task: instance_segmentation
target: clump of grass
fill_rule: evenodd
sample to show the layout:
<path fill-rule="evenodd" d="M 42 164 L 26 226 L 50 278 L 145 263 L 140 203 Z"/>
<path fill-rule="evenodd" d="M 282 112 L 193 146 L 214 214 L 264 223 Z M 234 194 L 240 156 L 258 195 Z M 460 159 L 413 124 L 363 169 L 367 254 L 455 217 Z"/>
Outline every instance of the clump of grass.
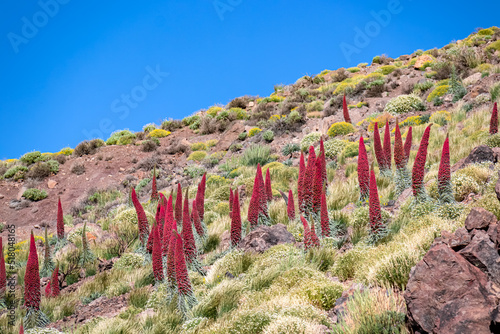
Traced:
<path fill-rule="evenodd" d="M 260 163 L 261 167 L 262 166 L 273 160 L 271 159 L 271 151 L 269 146 L 259 145 L 253 145 L 244 151 L 240 161 L 242 165 L 247 166 L 256 166 Z"/>

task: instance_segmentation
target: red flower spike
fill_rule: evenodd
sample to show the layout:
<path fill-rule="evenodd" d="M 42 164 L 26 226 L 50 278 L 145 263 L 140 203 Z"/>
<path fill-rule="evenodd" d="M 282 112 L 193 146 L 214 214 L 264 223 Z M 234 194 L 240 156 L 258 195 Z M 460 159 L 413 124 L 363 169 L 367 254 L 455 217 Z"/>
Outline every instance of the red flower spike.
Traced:
<path fill-rule="evenodd" d="M 324 184 L 326 185 L 328 182 L 327 178 L 326 165 L 326 154 L 325 152 L 323 138 L 321 138 L 320 141 L 320 156 L 322 173 L 323 183 Z"/>
<path fill-rule="evenodd" d="M 46 298 L 50 298 L 51 296 L 51 283 L 49 280 L 47 284 L 44 293 L 45 291 L 45 296 Z"/>
<path fill-rule="evenodd" d="M 391 143 L 389 121 L 387 121 L 385 127 L 384 139 L 383 150 L 387 169 L 391 169 L 392 160 Z"/>
<path fill-rule="evenodd" d="M 312 185 L 312 207 L 314 213 L 319 213 L 321 209 L 321 195 L 324 186 L 323 181 L 322 172 L 321 159 L 321 155 L 315 160 L 315 167 Z"/>
<path fill-rule="evenodd" d="M 232 246 L 236 246 L 241 240 L 242 225 L 241 224 L 240 204 L 239 199 L 238 190 L 236 189 L 234 193 L 233 204 L 233 208 L 231 218 L 231 229 L 230 233 L 231 241 Z"/>
<path fill-rule="evenodd" d="M 343 100 L 343 114 L 345 122 L 350 123 L 351 123 L 351 120 L 349 115 L 348 108 L 346 100 L 346 97 L 344 93 Z"/>
<path fill-rule="evenodd" d="M 426 160 L 428 143 L 430 134 L 431 124 L 425 130 L 422 138 L 420 144 L 415 161 L 413 166 L 412 175 L 412 184 L 413 194 L 416 198 L 419 195 L 423 188 L 424 171 Z"/>
<path fill-rule="evenodd" d="M 155 222 L 152 229 L 151 229 L 148 237 L 147 244 L 146 248 L 148 253 L 151 254 L 152 254 L 153 248 L 154 230 L 154 227 L 157 225 L 156 222 Z"/>
<path fill-rule="evenodd" d="M 181 222 L 183 218 L 182 209 L 183 211 L 182 204 L 182 189 L 180 183 L 178 183 L 176 199 L 175 208 L 175 220 L 179 222 Z"/>
<path fill-rule="evenodd" d="M 200 216 L 201 221 L 203 221 L 204 217 L 204 204 L 205 200 L 206 180 L 206 172 L 203 176 L 199 185 L 198 192 L 196 198 L 198 208 L 198 212 Z M 198 195 L 199 193 L 199 197 L 198 199 Z"/>
<path fill-rule="evenodd" d="M 143 245 L 146 243 L 149 233 L 149 224 L 144 210 L 141 204 L 138 199 L 134 188 L 132 188 L 132 201 L 134 205 L 137 214 L 138 220 L 138 224 L 139 236 L 141 244 Z"/>
<path fill-rule="evenodd" d="M 497 102 L 495 102 L 494 105 L 490 121 L 490 126 L 489 133 L 492 134 L 496 134 L 498 131 L 498 117 Z"/>
<path fill-rule="evenodd" d="M 306 167 L 305 165 L 305 161 L 303 152 L 301 152 L 300 159 L 299 167 L 298 188 L 297 190 L 298 194 L 298 203 L 300 212 L 303 212 L 304 202 L 303 194 L 304 190 L 304 186 L 303 186 Z"/>
<path fill-rule="evenodd" d="M 0 236 L 0 291 L 2 291 L 5 287 L 6 289 L 6 271 L 4 255 L 3 250 L 2 238 Z"/>
<path fill-rule="evenodd" d="M 357 170 L 358 174 L 358 180 L 360 188 L 361 199 L 367 198 L 369 194 L 369 168 L 368 159 L 363 137 L 361 135 L 359 142 L 358 166 Z"/>
<path fill-rule="evenodd" d="M 306 208 L 311 208 L 313 199 L 312 196 L 313 194 L 311 186 L 306 186 L 306 182 L 309 181 L 309 182 L 313 180 L 315 172 L 316 160 L 316 155 L 313 146 L 309 146 L 309 153 L 308 160 L 304 177 L 304 182 L 303 186 L 304 186 L 303 198 Z"/>
<path fill-rule="evenodd" d="M 326 193 L 325 189 L 323 189 L 321 197 L 321 211 L 320 215 L 321 219 L 321 228 L 322 236 L 325 237 L 329 237 L 330 235 L 330 230 L 329 217 L 327 208 Z"/>
<path fill-rule="evenodd" d="M 58 200 L 57 223 L 57 235 L 58 239 L 63 239 L 64 237 L 64 223 L 63 212 L 60 197 Z"/>
<path fill-rule="evenodd" d="M 398 120 L 396 120 L 395 134 L 394 153 L 394 157 L 396 168 L 399 169 L 404 168 L 406 164 L 406 156 L 404 150 L 401 134 L 399 126 Z"/>
<path fill-rule="evenodd" d="M 160 236 L 158 230 L 160 226 L 156 225 L 153 228 L 154 233 L 153 234 L 153 243 L 152 260 L 153 272 L 156 282 L 162 282 L 164 277 L 163 276 L 163 269 L 162 252 L 162 248 Z"/>
<path fill-rule="evenodd" d="M 258 164 L 257 167 L 257 176 L 259 180 L 259 197 L 260 201 L 259 212 L 260 213 L 266 217 L 268 217 L 267 206 L 267 195 L 265 187 L 265 184 L 260 164 Z"/>
<path fill-rule="evenodd" d="M 303 239 L 304 247 L 306 251 L 312 247 L 311 233 L 310 230 L 308 223 L 303 216 L 300 216 L 300 218 L 303 224 L 304 232 L 304 237 Z"/>
<path fill-rule="evenodd" d="M 386 162 L 384 153 L 381 142 L 378 126 L 378 122 L 375 122 L 374 129 L 374 148 L 376 159 L 380 169 L 386 169 Z"/>
<path fill-rule="evenodd" d="M 438 175 L 438 190 L 440 194 L 446 191 L 450 184 L 451 179 L 450 162 L 449 140 L 448 135 L 444 142 L 442 152 L 439 168 Z"/>
<path fill-rule="evenodd" d="M 172 201 L 172 197 L 171 194 L 167 203 L 165 217 L 165 222 L 163 230 L 163 235 L 162 254 L 165 256 L 168 252 L 171 233 L 175 220 L 174 222 L 174 217 Z"/>
<path fill-rule="evenodd" d="M 412 144 L 412 126 L 410 126 L 405 140 L 404 147 L 405 160 L 405 164 L 408 162 L 411 150 Z"/>
<path fill-rule="evenodd" d="M 173 227 L 170 232 L 170 239 L 168 244 L 167 263 L 167 279 L 171 285 L 176 285 L 176 278 L 175 261 L 176 253 L 175 255 L 177 236 L 178 236 L 177 229 L 177 222 L 174 220 L 172 224 Z M 182 257 L 185 257 L 182 248 L 181 248 L 180 252 Z"/>
<path fill-rule="evenodd" d="M 151 200 L 157 200 L 159 199 L 158 190 L 157 192 L 156 175 L 156 166 L 155 166 L 153 171 L 152 188 Z"/>
<path fill-rule="evenodd" d="M 24 306 L 27 308 L 31 308 L 37 310 L 41 309 L 40 308 L 41 293 L 40 286 L 39 265 L 35 242 L 33 232 L 31 232 L 30 243 L 30 249 L 26 269 L 24 280 L 25 285 L 24 294 Z"/>
<path fill-rule="evenodd" d="M 189 279 L 188 272 L 186 265 L 186 260 L 184 256 L 183 249 L 183 243 L 182 239 L 179 234 L 175 232 L 172 234 L 176 235 L 175 263 L 176 277 L 177 284 L 179 293 L 182 295 L 187 295 L 192 293 L 191 283 Z"/>
<path fill-rule="evenodd" d="M 24 330 L 23 325 L 21 322 L 19 334 L 24 334 Z"/>
<path fill-rule="evenodd" d="M 288 216 L 290 220 L 294 220 L 295 218 L 295 211 L 294 198 L 292 190 L 290 188 L 288 196 L 287 211 Z"/>
<path fill-rule="evenodd" d="M 194 200 L 192 206 L 192 218 L 193 224 L 195 228 L 198 235 L 200 236 L 204 236 L 204 231 L 201 225 L 200 219 L 197 207 L 196 200 Z"/>
<path fill-rule="evenodd" d="M 56 297 L 59 296 L 60 292 L 59 281 L 59 265 L 57 264 L 52 274 L 51 281 L 49 281 L 49 282 L 51 286 L 51 295 L 52 297 Z"/>
<path fill-rule="evenodd" d="M 197 254 L 195 242 L 192 229 L 192 223 L 190 218 L 189 207 L 188 192 L 188 188 L 186 191 L 184 201 L 183 221 L 182 228 L 182 235 L 184 246 L 184 251 L 186 256 L 186 260 L 190 263 L 195 259 Z"/>
<path fill-rule="evenodd" d="M 258 169 L 255 177 L 254 182 L 251 199 L 248 210 L 247 218 L 250 223 L 252 229 L 258 225 L 258 219 L 261 205 L 261 201 L 260 197 L 261 195 L 260 184 L 260 180 L 258 176 L 260 167 L 258 164 Z"/>
<path fill-rule="evenodd" d="M 272 194 L 272 190 L 270 172 L 269 167 L 266 172 L 265 184 L 265 188 L 266 196 L 268 202 L 272 201 L 273 196 Z"/>
<path fill-rule="evenodd" d="M 163 234 L 166 216 L 166 204 L 163 203 L 160 209 L 160 219 L 158 223 L 158 230 L 161 242 L 163 239 Z M 162 202 L 161 199 L 160 202 Z"/>
<path fill-rule="evenodd" d="M 320 248 L 320 242 L 318 237 L 315 231 L 315 225 L 313 221 L 311 224 L 310 233 L 311 248 L 312 247 Z"/>
<path fill-rule="evenodd" d="M 229 209 L 230 215 L 231 215 L 233 204 L 233 191 L 231 187 L 230 188 L 229 203 Z"/>
<path fill-rule="evenodd" d="M 370 183 L 369 206 L 369 217 L 371 232 L 377 234 L 382 226 L 382 221 L 380 203 L 379 199 L 378 192 L 374 170 L 372 169 L 370 173 Z"/>

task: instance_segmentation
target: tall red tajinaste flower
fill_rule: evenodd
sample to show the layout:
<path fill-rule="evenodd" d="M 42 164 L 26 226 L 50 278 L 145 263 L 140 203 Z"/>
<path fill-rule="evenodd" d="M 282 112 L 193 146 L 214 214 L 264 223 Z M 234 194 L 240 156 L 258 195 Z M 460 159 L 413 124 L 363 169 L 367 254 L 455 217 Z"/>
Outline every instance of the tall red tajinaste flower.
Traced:
<path fill-rule="evenodd" d="M 380 169 L 387 169 L 386 167 L 387 165 L 380 137 L 378 126 L 378 122 L 375 122 L 374 127 L 374 146 L 375 156 Z"/>
<path fill-rule="evenodd" d="M 259 188 L 260 192 L 259 197 L 260 200 L 259 213 L 266 217 L 268 217 L 267 203 L 267 194 L 266 192 L 264 179 L 262 174 L 262 170 L 260 164 L 257 165 L 257 170 L 256 174 L 259 179 Z"/>
<path fill-rule="evenodd" d="M 490 121 L 490 128 L 489 130 L 490 134 L 496 134 L 498 131 L 498 117 L 497 102 L 495 102 L 494 105 Z"/>
<path fill-rule="evenodd" d="M 312 247 L 311 233 L 310 230 L 308 223 L 305 218 L 301 215 L 300 217 L 302 224 L 303 222 L 304 234 L 303 240 L 304 246 L 304 248 L 306 251 Z"/>
<path fill-rule="evenodd" d="M 159 199 L 158 190 L 157 192 L 156 175 L 156 165 L 153 170 L 152 188 L 151 200 L 157 200 Z"/>
<path fill-rule="evenodd" d="M 343 100 L 343 114 L 345 122 L 350 123 L 351 123 L 350 114 L 349 116 L 348 108 L 346 100 L 346 97 L 344 93 Z"/>
<path fill-rule="evenodd" d="M 288 216 L 290 220 L 294 220 L 295 218 L 295 211 L 294 196 L 292 191 L 290 188 L 288 196 L 287 211 Z"/>
<path fill-rule="evenodd" d="M 406 165 L 406 158 L 403 145 L 401 134 L 399 126 L 398 120 L 396 120 L 395 133 L 394 153 L 394 157 L 396 168 L 399 169 L 404 168 Z"/>
<path fill-rule="evenodd" d="M 265 185 L 266 198 L 268 202 L 272 201 L 273 196 L 272 194 L 272 190 L 270 173 L 270 169 L 268 168 L 266 172 Z"/>
<path fill-rule="evenodd" d="M 36 247 L 33 232 L 31 232 L 30 243 L 30 249 L 24 279 L 25 286 L 24 293 L 24 306 L 35 310 L 39 310 L 40 308 L 41 292 L 39 270 L 39 265 Z"/>
<path fill-rule="evenodd" d="M 320 155 L 319 159 L 321 160 L 321 170 L 323 182 L 324 185 L 327 185 L 328 179 L 327 180 L 326 163 L 326 154 L 325 152 L 323 138 L 321 138 L 320 141 Z"/>
<path fill-rule="evenodd" d="M 167 203 L 165 215 L 165 222 L 163 230 L 163 237 L 162 252 L 163 256 L 167 255 L 168 252 L 171 233 L 174 223 L 174 218 L 172 200 L 172 196 L 171 194 Z"/>
<path fill-rule="evenodd" d="M 370 183 L 369 206 L 369 216 L 370 226 L 372 233 L 377 234 L 382 227 L 382 220 L 380 204 L 377 187 L 375 175 L 373 167 L 370 173 Z"/>
<path fill-rule="evenodd" d="M 179 222 L 181 222 L 183 217 L 182 213 L 183 209 L 182 205 L 183 201 L 182 194 L 182 189 L 180 183 L 178 183 L 176 199 L 175 208 L 175 220 Z"/>
<path fill-rule="evenodd" d="M 231 241 L 232 246 L 236 246 L 241 240 L 242 225 L 241 224 L 240 204 L 239 199 L 238 190 L 236 189 L 234 193 L 233 204 L 233 208 L 231 216 L 231 229 L 230 233 Z"/>
<path fill-rule="evenodd" d="M 59 281 L 58 275 L 59 277 L 59 264 L 57 264 L 52 274 L 51 280 L 49 281 L 51 288 L 51 295 L 52 297 L 56 297 L 59 296 L 60 292 Z"/>
<path fill-rule="evenodd" d="M 327 207 L 326 194 L 325 187 L 322 192 L 321 199 L 321 215 L 320 213 L 321 221 L 321 232 L 323 237 L 329 237 L 330 235 L 330 230 L 329 217 Z"/>
<path fill-rule="evenodd" d="M 233 204 L 233 192 L 232 187 L 230 187 L 229 202 L 229 211 L 231 215 Z"/>
<path fill-rule="evenodd" d="M 366 199 L 369 195 L 369 168 L 368 159 L 363 137 L 361 135 L 359 142 L 358 166 L 357 170 L 358 172 L 358 183 L 359 181 L 361 200 Z"/>
<path fill-rule="evenodd" d="M 184 246 L 184 251 L 186 256 L 186 260 L 191 264 L 196 257 L 197 253 L 194 237 L 192 229 L 192 225 L 190 217 L 189 208 L 188 191 L 186 188 L 186 192 L 184 202 L 183 222 L 182 227 L 182 235 Z"/>
<path fill-rule="evenodd" d="M 405 162 L 405 164 L 408 162 L 411 150 L 412 144 L 412 126 L 410 126 L 408 130 L 404 145 Z"/>
<path fill-rule="evenodd" d="M 24 334 L 24 328 L 22 322 L 20 326 L 19 334 Z"/>
<path fill-rule="evenodd" d="M 415 160 L 413 167 L 412 174 L 412 184 L 413 194 L 416 198 L 422 191 L 423 189 L 424 170 L 426 161 L 428 142 L 429 140 L 431 124 L 425 130 L 422 138 L 420 144 Z"/>
<path fill-rule="evenodd" d="M 164 277 L 163 276 L 163 267 L 162 252 L 162 248 L 161 241 L 159 233 L 159 226 L 155 225 L 153 228 L 154 231 L 153 236 L 153 243 L 152 260 L 153 272 L 156 282 L 162 282 Z"/>
<path fill-rule="evenodd" d="M 314 174 L 312 182 L 312 208 L 314 213 L 317 214 L 321 211 L 321 194 L 323 190 L 324 186 L 322 174 L 322 170 L 321 159 L 322 153 L 316 160 L 315 165 Z"/>
<path fill-rule="evenodd" d="M 315 172 L 316 160 L 316 156 L 315 151 L 313 146 L 309 146 L 309 154 L 307 163 L 306 170 L 304 177 L 304 181 L 303 188 L 304 186 L 303 195 L 304 204 L 306 209 L 306 213 L 310 213 L 308 210 L 312 209 L 313 198 L 312 197 L 313 193 L 311 185 L 306 186 L 306 182 L 309 182 L 313 180 Z"/>
<path fill-rule="evenodd" d="M 298 187 L 297 186 L 298 197 L 298 201 L 299 211 L 303 213 L 304 203 L 304 197 L 303 199 L 304 191 L 304 184 L 303 186 L 304 181 L 305 171 L 306 169 L 304 156 L 303 152 L 301 152 L 299 166 Z"/>
<path fill-rule="evenodd" d="M 254 182 L 251 199 L 249 205 L 247 217 L 248 221 L 250 222 L 251 228 L 255 228 L 258 224 L 258 220 L 260 211 L 261 201 L 260 197 L 262 193 L 261 188 L 264 186 L 260 184 L 260 179 L 258 176 L 260 168 L 260 165 L 258 165 L 258 169 L 255 177 Z"/>
<path fill-rule="evenodd" d="M 146 248 L 149 254 L 152 254 L 153 250 L 154 232 L 154 227 L 157 225 L 156 222 L 155 222 L 152 229 L 151 229 L 149 234 Z"/>
<path fill-rule="evenodd" d="M 167 279 L 171 286 L 174 286 L 176 283 L 176 271 L 175 267 L 176 245 L 178 233 L 177 230 L 177 224 L 175 219 L 172 224 L 172 228 L 170 232 L 170 239 L 168 244 L 167 261 Z M 184 253 L 181 247 L 180 252 L 182 257 L 184 258 Z"/>
<path fill-rule="evenodd" d="M 57 235 L 58 239 L 63 239 L 64 237 L 64 220 L 62 207 L 60 197 L 58 200 L 57 223 Z"/>
<path fill-rule="evenodd" d="M 204 236 L 204 231 L 201 225 L 200 219 L 197 206 L 196 200 L 194 200 L 192 206 L 192 218 L 193 224 L 198 235 L 202 237 Z"/>
<path fill-rule="evenodd" d="M 158 230 L 161 242 L 163 239 L 163 234 L 166 216 L 166 203 L 162 203 L 160 210 L 160 219 L 158 223 Z M 162 202 L 162 200 L 159 201 Z"/>
<path fill-rule="evenodd" d="M 138 199 L 134 188 L 132 188 L 132 201 L 136 211 L 138 219 L 138 225 L 139 235 L 140 241 L 142 245 L 146 245 L 145 244 L 149 235 L 149 224 L 144 210 L 141 204 Z"/>
<path fill-rule="evenodd" d="M 4 255 L 3 250 L 2 238 L 0 236 L 0 291 L 1 291 L 6 288 L 6 271 Z"/>
<path fill-rule="evenodd" d="M 45 292 L 44 290 L 45 296 L 46 298 L 50 298 L 51 296 L 51 281 L 49 280 L 45 288 Z"/>
<path fill-rule="evenodd" d="M 176 237 L 175 261 L 176 279 L 179 293 L 182 295 L 187 295 L 192 294 L 192 288 L 190 280 L 188 275 L 188 271 L 186 265 L 186 260 L 184 256 L 183 249 L 183 240 L 177 232 L 172 232 Z"/>
<path fill-rule="evenodd" d="M 318 237 L 315 231 L 315 226 L 314 222 L 311 222 L 310 234 L 310 238 L 312 247 L 320 247 L 320 242 Z"/>
<path fill-rule="evenodd" d="M 201 181 L 198 187 L 198 192 L 196 198 L 198 208 L 198 212 L 200 216 L 201 221 L 205 220 L 204 219 L 204 204 L 205 200 L 206 180 L 206 172 L 202 177 Z"/>
<path fill-rule="evenodd" d="M 451 177 L 450 162 L 449 140 L 448 135 L 445 140 L 443 145 L 441 158 L 439 167 L 438 176 L 438 191 L 440 195 L 449 190 L 450 188 Z"/>
<path fill-rule="evenodd" d="M 387 169 L 391 169 L 392 160 L 391 141 L 389 122 L 390 121 L 387 121 L 385 127 L 384 139 L 383 150 Z"/>

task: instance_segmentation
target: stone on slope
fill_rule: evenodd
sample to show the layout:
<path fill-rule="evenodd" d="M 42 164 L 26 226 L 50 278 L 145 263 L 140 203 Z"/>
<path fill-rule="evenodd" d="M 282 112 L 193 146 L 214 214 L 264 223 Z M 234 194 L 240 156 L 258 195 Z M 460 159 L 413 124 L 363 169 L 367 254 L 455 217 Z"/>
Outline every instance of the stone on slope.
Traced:
<path fill-rule="evenodd" d="M 495 224 L 497 221 L 496 216 L 492 213 L 480 207 L 476 207 L 471 210 L 465 221 L 465 226 L 467 230 L 479 229 L 483 229 L 487 228 L 491 224 Z"/>
<path fill-rule="evenodd" d="M 474 163 L 485 162 L 491 162 L 495 163 L 496 161 L 495 155 L 492 149 L 484 144 L 479 146 L 475 147 L 467 157 L 457 162 L 451 169 L 452 172 L 454 172 L 465 167 L 470 164 Z"/>
<path fill-rule="evenodd" d="M 491 241 L 487 232 L 478 229 L 468 246 L 461 250 L 459 253 L 475 266 L 488 275 L 493 282 L 500 285 L 500 257 L 496 248 L 495 244 Z"/>
<path fill-rule="evenodd" d="M 417 330 L 432 333 L 449 334 L 454 333 L 472 333 L 476 334 L 491 333 L 490 326 L 494 317 L 494 311 L 496 307 L 495 297 L 487 289 L 488 279 L 487 275 L 479 269 L 470 264 L 466 259 L 443 243 L 436 243 L 412 270 L 404 296 L 407 304 L 409 323 Z"/>
<path fill-rule="evenodd" d="M 250 251 L 262 253 L 271 247 L 279 244 L 286 243 L 294 243 L 295 239 L 291 233 L 287 231 L 286 226 L 282 224 L 278 224 L 271 226 L 259 226 L 247 235 L 241 242 L 239 248 L 240 248 L 246 251 Z"/>

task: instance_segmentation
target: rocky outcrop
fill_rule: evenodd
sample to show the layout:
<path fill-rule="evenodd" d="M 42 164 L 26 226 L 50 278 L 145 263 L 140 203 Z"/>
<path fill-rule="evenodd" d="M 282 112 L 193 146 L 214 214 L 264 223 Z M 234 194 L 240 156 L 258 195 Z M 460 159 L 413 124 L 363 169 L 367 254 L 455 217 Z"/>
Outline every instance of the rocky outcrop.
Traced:
<path fill-rule="evenodd" d="M 247 251 L 251 251 L 261 253 L 273 246 L 284 243 L 294 243 L 295 239 L 291 233 L 287 231 L 286 226 L 282 224 L 278 224 L 271 226 L 259 226 L 245 237 L 241 242 L 239 248 Z"/>
<path fill-rule="evenodd" d="M 467 157 L 459 161 L 450 169 L 454 172 L 465 167 L 470 164 L 474 163 L 485 162 L 491 162 L 495 163 L 497 160 L 495 154 L 491 148 L 485 145 L 482 145 L 475 147 Z"/>
<path fill-rule="evenodd" d="M 492 213 L 480 208 L 473 208 L 466 220 L 465 228 L 460 228 L 454 233 L 443 231 L 441 237 L 436 239 L 431 248 L 420 262 L 412 269 L 404 297 L 407 304 L 409 323 L 417 333 L 498 333 L 500 322 L 498 306 L 500 294 L 500 259 L 497 242 L 498 238 L 497 219 Z"/>

